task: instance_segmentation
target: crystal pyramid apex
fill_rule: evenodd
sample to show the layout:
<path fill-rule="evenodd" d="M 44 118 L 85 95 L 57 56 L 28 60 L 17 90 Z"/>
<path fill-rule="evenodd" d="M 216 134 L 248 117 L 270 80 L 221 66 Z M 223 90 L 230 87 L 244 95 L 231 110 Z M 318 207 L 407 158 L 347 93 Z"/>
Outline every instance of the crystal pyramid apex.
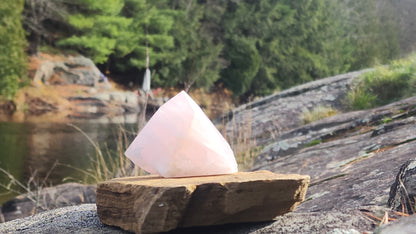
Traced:
<path fill-rule="evenodd" d="M 158 110 L 134 140 L 124 154 L 133 161 L 136 165 L 153 174 L 158 174 L 165 177 L 180 177 L 210 175 L 234 173 L 238 171 L 237 164 L 234 155 L 230 146 L 198 105 L 184 90 L 164 104 Z"/>

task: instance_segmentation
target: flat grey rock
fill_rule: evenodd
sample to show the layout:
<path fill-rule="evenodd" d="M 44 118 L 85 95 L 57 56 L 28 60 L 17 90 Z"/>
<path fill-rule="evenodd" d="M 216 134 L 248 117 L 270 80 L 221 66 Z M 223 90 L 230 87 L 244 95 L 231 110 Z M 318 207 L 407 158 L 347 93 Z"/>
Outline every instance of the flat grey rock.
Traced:
<path fill-rule="evenodd" d="M 379 228 L 374 232 L 377 234 L 412 234 L 416 233 L 416 215 L 414 215 L 407 217 L 403 217 L 398 220 L 394 222 L 390 222 L 390 223 Z"/>
<path fill-rule="evenodd" d="M 82 204 L 84 205 L 66 207 L 48 211 L 24 218 L 15 220 L 0 224 L 0 233 L 61 233 L 65 234 L 74 233 L 129 233 L 114 227 L 108 226 L 101 223 L 97 215 L 95 204 Z"/>
<path fill-rule="evenodd" d="M 373 223 L 362 215 L 359 211 L 347 211 L 342 212 L 336 211 L 313 213 L 290 213 L 276 218 L 275 221 L 260 223 L 247 223 L 227 225 L 180 229 L 174 230 L 168 233 L 204 233 L 235 234 L 285 233 L 352 233 L 352 234 L 373 229 Z M 21 219 L 19 219 L 0 224 L 0 233 L 121 233 L 129 233 L 115 227 L 105 225 L 101 223 L 97 215 L 95 204 L 85 204 L 83 205 L 66 207 L 45 212 Z"/>
<path fill-rule="evenodd" d="M 349 88 L 356 78 L 368 70 L 363 70 L 317 80 L 293 87 L 240 106 L 214 121 L 218 125 L 223 127 L 223 131 L 228 137 L 239 136 L 248 138 L 256 142 L 257 146 L 268 144 L 272 142 L 282 133 L 302 125 L 302 113 L 317 106 L 329 106 L 341 112 L 345 108 L 344 99 Z"/>
<path fill-rule="evenodd" d="M 389 196 L 390 188 L 393 183 L 400 168 L 407 161 L 415 158 L 414 150 L 416 146 L 416 96 L 389 105 L 369 110 L 347 113 L 331 117 L 294 129 L 278 138 L 271 146 L 277 147 L 280 142 L 284 141 L 293 146 L 290 153 L 284 153 L 281 149 L 276 151 L 271 147 L 266 146 L 260 156 L 265 160 L 256 162 L 254 170 L 267 170 L 277 173 L 288 174 L 292 173 L 310 175 L 312 180 L 306 197 L 307 201 L 301 204 L 297 210 L 303 212 L 341 210 L 371 205 L 380 206 L 386 206 Z M 308 146 L 305 139 L 313 140 L 318 139 L 319 141 L 317 145 Z M 267 161 L 267 157 L 275 159 Z"/>

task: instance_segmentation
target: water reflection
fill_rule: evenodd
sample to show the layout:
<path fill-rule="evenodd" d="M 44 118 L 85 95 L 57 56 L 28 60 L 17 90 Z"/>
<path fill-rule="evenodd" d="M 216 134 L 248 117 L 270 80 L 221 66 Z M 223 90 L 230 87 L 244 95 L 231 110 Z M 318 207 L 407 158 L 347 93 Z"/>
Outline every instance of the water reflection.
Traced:
<path fill-rule="evenodd" d="M 62 183 L 63 180 L 76 181 L 81 181 L 85 179 L 85 174 L 72 168 L 62 165 L 67 165 L 84 170 L 90 167 L 92 158 L 95 156 L 95 150 L 87 138 L 74 128 L 64 123 L 22 123 L 0 122 L 0 167 L 8 171 L 17 179 L 23 182 L 28 180 L 32 175 L 36 175 L 35 179 L 41 182 L 48 174 L 47 184 L 49 185 Z M 95 142 L 97 142 L 103 147 L 107 147 L 111 152 L 116 150 L 117 133 L 120 127 L 120 124 L 84 123 L 75 124 Z M 137 124 L 126 124 L 122 126 L 134 133 L 137 129 Z M 5 176 L 0 174 L 0 184 L 7 184 L 10 180 Z M 0 196 L 0 204 L 14 195 L 12 194 Z M 53 168 L 57 161 L 59 165 Z M 0 192 L 6 192 L 4 189 Z M 133 138 L 134 134 L 129 137 Z"/>

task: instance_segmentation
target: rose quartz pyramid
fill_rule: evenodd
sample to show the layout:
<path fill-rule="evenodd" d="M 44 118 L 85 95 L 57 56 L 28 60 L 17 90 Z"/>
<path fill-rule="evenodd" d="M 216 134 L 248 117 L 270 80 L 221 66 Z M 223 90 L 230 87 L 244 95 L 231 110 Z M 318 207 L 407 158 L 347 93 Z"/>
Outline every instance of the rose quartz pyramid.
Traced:
<path fill-rule="evenodd" d="M 125 155 L 133 161 L 138 166 L 150 173 L 154 174 L 158 174 L 164 177 L 182 177 L 225 174 L 237 172 L 237 164 L 232 150 L 229 145 L 220 133 L 200 108 L 186 92 L 182 91 L 163 105 L 158 110 L 127 149 Z"/>

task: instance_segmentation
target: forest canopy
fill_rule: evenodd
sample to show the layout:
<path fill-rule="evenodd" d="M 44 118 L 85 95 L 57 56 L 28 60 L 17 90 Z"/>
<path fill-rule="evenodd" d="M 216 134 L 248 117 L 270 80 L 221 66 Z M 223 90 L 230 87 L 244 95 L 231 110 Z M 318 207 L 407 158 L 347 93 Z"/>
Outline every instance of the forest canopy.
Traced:
<path fill-rule="evenodd" d="M 63 53 L 79 53 L 91 58 L 101 69 L 125 78 L 122 82 L 130 82 L 131 77 L 143 77 L 146 65 L 146 44 L 149 51 L 153 87 L 179 87 L 183 88 L 198 87 L 209 89 L 216 86 L 222 86 L 231 90 L 235 96 L 246 99 L 252 96 L 266 95 L 288 87 L 328 76 L 372 66 L 377 63 L 385 63 L 399 55 L 397 20 L 388 5 L 379 10 L 375 0 L 264 0 L 260 1 L 244 0 L 89 0 L 28 0 L 16 1 L 2 0 L 0 30 L 6 32 L 11 26 L 14 34 L 1 33 L 2 44 L 12 43 L 13 47 L 2 46 L 3 50 L 8 49 L 15 51 L 17 57 L 8 70 L 0 71 L 0 94 L 14 95 L 8 90 L 17 88 L 18 82 L 16 78 L 23 75 L 24 66 L 19 61 L 24 60 L 23 49 L 34 55 L 40 50 L 57 50 Z M 22 24 L 29 46 L 25 45 Z M 4 61 L 5 53 L 1 53 L 0 62 Z M 21 70 L 13 68 L 17 63 Z"/>

